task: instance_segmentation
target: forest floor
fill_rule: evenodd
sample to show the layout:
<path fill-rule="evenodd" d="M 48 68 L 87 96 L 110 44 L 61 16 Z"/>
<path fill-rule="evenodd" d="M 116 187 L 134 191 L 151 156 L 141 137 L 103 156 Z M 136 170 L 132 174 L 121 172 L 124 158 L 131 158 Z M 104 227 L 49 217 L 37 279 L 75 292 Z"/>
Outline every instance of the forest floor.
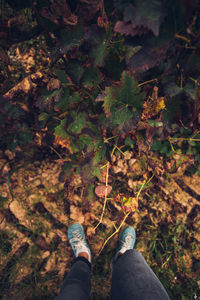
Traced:
<path fill-rule="evenodd" d="M 114 236 L 107 244 L 99 256 L 98 254 L 106 238 L 114 231 L 114 227 L 120 225 L 118 216 L 122 213 L 120 203 L 115 196 L 122 191 L 127 191 L 130 196 L 131 190 L 140 182 L 140 167 L 130 153 L 124 157 L 116 156 L 109 171 L 109 184 L 114 188 L 108 200 L 102 223 L 93 231 L 100 218 L 104 200 L 97 197 L 88 205 L 83 205 L 80 180 L 79 175 L 74 175 L 66 190 L 65 183 L 59 181 L 62 162 L 58 160 L 51 160 L 37 161 L 23 165 L 23 163 L 11 168 L 12 157 L 6 160 L 1 152 L 0 163 L 2 174 L 0 189 L 1 198 L 0 217 L 0 266 L 0 299 L 7 300 L 22 299 L 52 299 L 58 294 L 64 276 L 70 269 L 73 259 L 73 254 L 67 239 L 67 227 L 74 222 L 79 222 L 83 224 L 92 253 L 93 258 L 92 281 L 93 299 L 107 299 L 109 295 L 111 276 L 111 262 L 117 246 L 118 235 Z M 139 198 L 139 206 L 136 212 L 127 218 L 125 225 L 132 225 L 136 230 L 137 238 L 135 248 L 140 251 L 166 288 L 172 299 L 199 299 L 199 264 L 200 254 L 199 250 L 200 234 L 200 192 L 199 175 L 188 175 L 186 170 L 190 162 L 185 160 L 175 173 L 169 175 L 162 184 L 154 184 L 154 178 L 151 185 Z M 137 175 L 131 180 L 130 168 Z"/>

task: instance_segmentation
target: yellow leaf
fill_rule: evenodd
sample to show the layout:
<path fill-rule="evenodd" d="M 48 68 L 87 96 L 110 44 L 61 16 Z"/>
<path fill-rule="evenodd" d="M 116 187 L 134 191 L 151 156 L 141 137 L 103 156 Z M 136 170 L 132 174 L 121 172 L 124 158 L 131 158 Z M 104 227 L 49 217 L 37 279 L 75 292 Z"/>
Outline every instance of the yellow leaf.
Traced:
<path fill-rule="evenodd" d="M 159 100 L 155 108 L 156 113 L 157 113 L 163 109 L 167 108 L 166 107 L 165 105 L 165 101 L 164 97 L 161 97 L 157 100 Z"/>
<path fill-rule="evenodd" d="M 32 84 L 30 83 L 32 83 L 29 78 L 25 78 L 22 82 L 22 83 L 21 87 L 24 92 L 27 93 L 29 92 L 32 86 Z"/>

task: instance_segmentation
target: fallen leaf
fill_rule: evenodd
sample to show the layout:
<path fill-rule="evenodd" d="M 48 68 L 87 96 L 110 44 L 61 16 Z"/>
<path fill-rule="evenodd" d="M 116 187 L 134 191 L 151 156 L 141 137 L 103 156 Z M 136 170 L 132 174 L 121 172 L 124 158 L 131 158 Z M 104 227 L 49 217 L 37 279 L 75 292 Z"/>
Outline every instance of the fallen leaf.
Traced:
<path fill-rule="evenodd" d="M 37 72 L 35 73 L 30 75 L 25 78 L 19 83 L 11 89 L 5 94 L 3 96 L 4 98 L 8 98 L 9 99 L 13 98 L 16 93 L 21 91 L 22 92 L 26 93 L 26 94 L 31 91 L 31 90 L 37 86 L 36 83 L 32 82 L 34 81 L 42 78 L 43 76 L 41 72 Z"/>
<path fill-rule="evenodd" d="M 88 237 L 90 237 L 95 234 L 95 228 L 93 227 L 88 227 L 86 232 Z"/>
<path fill-rule="evenodd" d="M 54 141 L 54 146 L 60 145 L 62 148 L 67 148 L 69 150 L 70 154 L 73 154 L 73 152 L 70 146 L 70 141 L 68 137 L 67 138 L 63 138 L 58 136 L 55 136 Z"/>
<path fill-rule="evenodd" d="M 76 15 L 72 14 L 71 10 L 70 9 L 65 0 L 55 0 L 55 3 L 51 4 L 47 7 L 44 7 L 41 12 L 42 16 L 50 20 L 56 24 L 59 25 L 77 25 L 78 19 Z"/>
<path fill-rule="evenodd" d="M 55 78 L 51 78 L 47 85 L 47 89 L 50 91 L 52 91 L 56 89 L 60 89 L 61 85 L 61 84 L 60 80 L 59 80 Z"/>
<path fill-rule="evenodd" d="M 130 198 L 123 197 L 121 201 L 122 201 L 122 210 L 127 213 L 130 212 L 135 212 L 135 211 L 138 207 L 138 199 L 135 197 L 128 197 Z"/>
<path fill-rule="evenodd" d="M 70 208 L 70 218 L 76 222 L 79 222 L 77 223 L 83 224 L 84 222 L 84 217 L 82 211 L 80 210 L 81 209 L 73 205 L 71 205 Z"/>
<path fill-rule="evenodd" d="M 51 249 L 51 247 L 41 235 L 40 237 L 38 237 L 36 241 L 36 246 L 37 244 L 38 248 L 44 251 L 50 251 Z"/>
<path fill-rule="evenodd" d="M 95 190 L 96 195 L 101 198 L 105 197 L 106 191 L 106 187 L 107 189 L 107 195 L 109 195 L 112 189 L 112 186 L 108 185 L 107 184 L 107 188 L 105 185 L 100 185 L 96 187 Z"/>

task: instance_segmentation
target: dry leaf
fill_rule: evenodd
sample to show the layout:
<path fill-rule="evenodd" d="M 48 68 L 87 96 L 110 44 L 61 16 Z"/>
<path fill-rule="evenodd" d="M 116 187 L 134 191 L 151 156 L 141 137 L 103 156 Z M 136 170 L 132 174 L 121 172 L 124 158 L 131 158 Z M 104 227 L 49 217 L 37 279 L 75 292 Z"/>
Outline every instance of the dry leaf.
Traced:
<path fill-rule="evenodd" d="M 107 196 L 108 195 L 109 195 L 112 189 L 112 186 L 109 185 L 106 187 L 105 185 L 100 185 L 96 187 L 95 190 L 96 195 L 101 198 L 105 197 L 106 189 L 107 188 Z"/>
<path fill-rule="evenodd" d="M 58 79 L 52 78 L 51 78 L 47 85 L 47 89 L 50 91 L 52 91 L 56 89 L 60 89 L 61 85 L 60 81 Z"/>
<path fill-rule="evenodd" d="M 83 224 L 84 222 L 84 217 L 81 210 L 79 210 L 81 209 L 73 205 L 71 205 L 70 208 L 70 218 L 76 222 L 79 222 L 77 223 Z"/>
<path fill-rule="evenodd" d="M 95 234 L 95 228 L 93 227 L 88 227 L 86 233 L 88 237 L 90 237 Z"/>
<path fill-rule="evenodd" d="M 12 99 L 17 92 L 23 92 L 27 94 L 29 92 L 34 88 L 37 86 L 33 81 L 38 80 L 36 79 L 41 79 L 43 76 L 41 72 L 37 72 L 33 74 L 28 76 L 25 78 L 19 83 L 14 87 L 7 92 L 7 93 L 2 96 L 5 98 Z"/>
<path fill-rule="evenodd" d="M 55 136 L 54 142 L 54 146 L 60 145 L 62 148 L 67 148 L 69 150 L 70 154 L 73 154 L 73 152 L 70 146 L 70 139 L 68 138 L 62 138 L 58 136 Z"/>
<path fill-rule="evenodd" d="M 51 247 L 41 235 L 40 237 L 38 237 L 36 241 L 36 246 L 37 244 L 38 248 L 44 251 L 50 251 L 51 249 Z"/>
<path fill-rule="evenodd" d="M 72 14 L 72 13 L 68 5 L 65 0 L 56 0 L 55 3 L 48 5 L 48 7 L 44 7 L 41 12 L 42 16 L 50 20 L 56 24 L 59 25 L 64 25 L 62 24 L 69 25 L 77 25 L 78 19 L 76 15 Z"/>

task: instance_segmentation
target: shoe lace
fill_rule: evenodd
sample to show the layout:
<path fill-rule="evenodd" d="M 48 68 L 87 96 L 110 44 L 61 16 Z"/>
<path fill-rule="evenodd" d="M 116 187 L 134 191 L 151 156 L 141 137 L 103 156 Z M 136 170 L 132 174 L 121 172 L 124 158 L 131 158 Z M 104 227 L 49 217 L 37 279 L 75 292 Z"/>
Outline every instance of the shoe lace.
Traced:
<path fill-rule="evenodd" d="M 123 242 L 122 241 L 123 247 L 123 248 L 127 248 L 127 249 L 131 248 L 131 244 L 132 244 L 133 237 L 129 234 L 130 235 L 126 235 Z"/>
<path fill-rule="evenodd" d="M 72 246 L 74 249 L 79 250 L 86 246 L 84 242 L 84 239 L 81 234 L 80 231 L 74 231 L 72 234 L 73 237 L 71 239 Z"/>

